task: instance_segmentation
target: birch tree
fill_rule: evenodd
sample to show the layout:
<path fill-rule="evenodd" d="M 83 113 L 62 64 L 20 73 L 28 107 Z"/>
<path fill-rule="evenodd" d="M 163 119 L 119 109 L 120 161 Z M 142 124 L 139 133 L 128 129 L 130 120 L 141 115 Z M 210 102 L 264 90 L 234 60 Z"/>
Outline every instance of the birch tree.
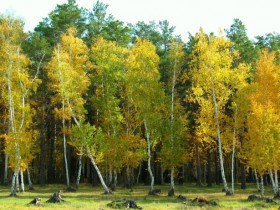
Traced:
<path fill-rule="evenodd" d="M 0 72 L 3 84 L 6 90 L 2 92 L 1 96 L 5 104 L 8 114 L 8 121 L 4 136 L 6 144 L 5 151 L 9 158 L 9 163 L 14 172 L 13 173 L 11 189 L 11 196 L 16 196 L 16 188 L 15 183 L 20 171 L 26 170 L 26 168 L 29 163 L 34 157 L 32 151 L 36 135 L 32 135 L 37 131 L 32 131 L 32 116 L 34 112 L 31 108 L 28 100 L 33 89 L 36 90 L 38 82 L 35 77 L 32 79 L 28 72 L 28 67 L 30 63 L 29 59 L 22 53 L 21 44 L 26 36 L 23 31 L 23 25 L 20 20 L 9 17 L 0 17 L 0 42 L 1 46 L 0 53 Z"/>
<path fill-rule="evenodd" d="M 279 114 L 279 93 L 280 89 L 279 78 L 280 74 L 279 67 L 276 63 L 275 53 L 264 50 L 261 53 L 256 65 L 256 70 L 257 70 L 254 82 L 252 83 L 249 98 L 251 108 L 248 118 L 248 134 L 244 146 L 244 153 L 249 166 L 257 170 L 261 177 L 266 173 L 269 173 L 273 186 L 275 198 L 279 196 L 278 181 L 277 172 L 279 169 L 279 159 L 278 161 L 279 151 L 278 147 L 280 139 L 280 134 L 279 125 L 280 121 Z"/>
<path fill-rule="evenodd" d="M 67 156 L 66 152 L 67 148 L 67 130 L 66 123 L 72 119 L 73 119 L 75 124 L 79 124 L 79 121 L 84 119 L 85 111 L 83 106 L 85 102 L 83 96 L 87 90 L 89 85 L 89 79 L 87 76 L 87 71 L 89 66 L 88 49 L 81 39 L 75 37 L 77 31 L 73 28 L 71 28 L 61 36 L 61 41 L 55 48 L 53 52 L 52 58 L 48 65 L 48 76 L 51 81 L 51 88 L 54 90 L 55 94 L 51 100 L 59 105 L 55 109 L 56 116 L 62 121 L 63 148 L 65 168 L 66 183 L 69 190 L 70 184 L 68 166 Z"/>
<path fill-rule="evenodd" d="M 121 86 L 123 85 L 124 71 L 123 72 L 124 67 L 125 55 L 127 54 L 127 50 L 121 47 L 117 46 L 116 42 L 107 41 L 100 37 L 100 38 L 95 39 L 94 43 L 91 48 L 92 61 L 95 65 L 96 72 L 92 77 L 92 83 L 95 84 L 94 93 L 93 93 L 91 106 L 96 110 L 98 125 L 95 126 L 102 128 L 105 136 L 105 140 L 104 144 L 106 147 L 104 151 L 104 163 L 108 167 L 109 177 L 109 184 L 112 184 L 112 172 L 115 170 L 119 170 L 122 166 L 122 161 L 124 153 L 120 138 L 121 132 L 123 125 L 123 117 L 119 105 L 121 100 L 120 96 Z"/>
<path fill-rule="evenodd" d="M 158 67 L 159 62 L 159 58 L 156 52 L 155 46 L 150 43 L 151 42 L 145 40 L 137 39 L 135 46 L 133 46 L 127 59 L 126 69 L 127 71 L 127 89 L 128 99 L 130 103 L 134 105 L 137 111 L 137 118 L 141 120 L 143 124 L 147 143 L 148 165 L 148 170 L 150 177 L 151 181 L 150 186 L 150 192 L 153 191 L 154 185 L 154 177 L 151 164 L 152 154 L 153 149 L 156 144 L 157 140 L 156 136 L 157 126 L 160 121 L 160 115 L 159 111 L 164 97 L 164 93 L 162 88 L 158 81 L 160 77 Z"/>
<path fill-rule="evenodd" d="M 170 44 L 169 50 L 167 54 L 167 67 L 169 71 L 169 76 L 166 89 L 167 104 L 169 104 L 164 108 L 166 109 L 168 122 L 164 130 L 162 140 L 162 147 L 160 156 L 162 161 L 162 165 L 166 168 L 170 170 L 170 190 L 168 194 L 170 196 L 174 195 L 175 188 L 175 184 L 174 180 L 176 167 L 180 166 L 184 163 L 185 157 L 185 146 L 186 130 L 187 118 L 180 103 L 176 89 L 176 85 L 178 84 L 178 79 L 181 73 L 182 67 L 185 61 L 185 57 L 183 49 L 183 44 L 177 40 L 173 39 Z"/>
<path fill-rule="evenodd" d="M 217 37 L 213 35 L 208 36 L 201 30 L 195 37 L 196 41 L 192 55 L 190 76 L 192 81 L 190 94 L 189 97 L 199 105 L 199 114 L 204 113 L 201 111 L 205 110 L 205 116 L 209 116 L 208 121 L 205 125 L 212 124 L 215 129 L 215 133 L 214 137 L 217 141 L 219 156 L 221 173 L 224 187 L 226 194 L 232 194 L 227 185 L 224 166 L 223 148 L 226 144 L 226 138 L 222 139 L 221 131 L 226 128 L 222 125 L 223 119 L 225 119 L 225 109 L 227 104 L 233 93 L 235 83 L 238 75 L 238 71 L 233 69 L 232 65 L 234 60 L 238 55 L 237 51 L 231 50 L 231 42 L 224 37 L 223 36 Z M 242 72 L 243 67 L 239 66 L 240 71 Z"/>

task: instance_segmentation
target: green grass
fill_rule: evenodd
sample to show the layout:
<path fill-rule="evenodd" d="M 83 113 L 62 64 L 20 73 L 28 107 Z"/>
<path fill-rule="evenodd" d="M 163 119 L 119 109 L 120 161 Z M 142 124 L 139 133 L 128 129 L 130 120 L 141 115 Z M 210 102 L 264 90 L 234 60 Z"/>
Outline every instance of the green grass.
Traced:
<path fill-rule="evenodd" d="M 149 196 L 147 195 L 149 188 L 148 186 L 135 186 L 132 192 L 122 187 L 118 187 L 116 192 L 111 195 L 106 195 L 102 194 L 103 190 L 101 187 L 92 187 L 89 185 L 81 185 L 78 191 L 74 192 L 63 192 L 62 197 L 66 202 L 57 204 L 45 203 L 50 197 L 52 193 L 65 188 L 63 185 L 48 185 L 44 187 L 34 186 L 35 190 L 30 192 L 18 193 L 18 197 L 9 197 L 9 187 L 0 186 L 0 210 L 17 210 L 50 209 L 58 210 L 63 209 L 72 210 L 76 209 L 85 210 L 91 210 L 108 209 L 107 204 L 114 200 L 129 199 L 136 201 L 137 205 L 146 210 L 174 210 L 203 209 L 232 209 L 236 210 L 259 209 L 277 209 L 280 205 L 280 201 L 272 204 L 268 204 L 264 201 L 249 202 L 247 199 L 248 195 L 255 193 L 258 194 L 254 185 L 249 185 L 246 190 L 241 190 L 239 185 L 236 186 L 235 193 L 233 196 L 226 196 L 222 191 L 222 185 L 210 188 L 206 187 L 198 187 L 194 184 L 188 184 L 184 185 L 176 186 L 175 191 L 176 197 L 168 197 L 167 194 L 169 187 L 168 185 L 154 187 L 161 189 L 162 193 L 156 196 Z M 201 207 L 191 202 L 195 197 L 203 197 L 209 200 L 214 200 L 218 202 L 218 206 L 210 206 L 206 205 Z M 30 206 L 26 205 L 35 197 L 42 197 L 42 207 Z M 269 185 L 266 190 L 266 196 L 273 196 L 272 188 Z M 183 202 L 178 200 L 177 197 L 180 194 L 187 197 L 187 201 Z"/>

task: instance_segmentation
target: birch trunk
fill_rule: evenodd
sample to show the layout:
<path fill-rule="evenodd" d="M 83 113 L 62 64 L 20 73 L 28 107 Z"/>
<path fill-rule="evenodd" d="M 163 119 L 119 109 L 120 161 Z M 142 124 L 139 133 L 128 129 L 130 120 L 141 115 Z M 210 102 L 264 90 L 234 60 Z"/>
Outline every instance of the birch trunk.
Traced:
<path fill-rule="evenodd" d="M 175 186 L 174 182 L 175 184 L 174 179 L 174 172 L 175 170 L 173 166 L 171 170 L 170 186 L 170 190 L 168 194 L 168 196 L 174 196 L 175 192 Z"/>
<path fill-rule="evenodd" d="M 272 183 L 274 194 L 274 196 L 277 196 L 277 191 L 276 186 L 273 175 L 271 168 L 269 171 L 270 178 Z"/>
<path fill-rule="evenodd" d="M 234 120 L 234 127 L 233 138 L 232 153 L 232 160 L 231 171 L 231 175 L 232 189 L 231 190 L 234 195 L 234 168 L 235 152 L 236 136 L 236 131 L 237 115 L 237 106 L 235 107 Z"/>
<path fill-rule="evenodd" d="M 14 196 L 12 197 L 16 196 L 16 180 L 17 174 L 15 171 L 12 178 L 11 188 L 11 192 L 10 196 Z"/>
<path fill-rule="evenodd" d="M 161 165 L 161 183 L 163 186 L 164 182 L 164 170 L 162 164 Z"/>
<path fill-rule="evenodd" d="M 150 188 L 150 192 L 154 190 L 154 177 L 151 167 L 151 145 L 150 141 L 149 132 L 146 121 L 146 119 L 144 119 L 145 132 L 146 134 L 147 144 L 148 160 L 148 171 L 151 179 Z"/>
<path fill-rule="evenodd" d="M 24 178 L 24 175 L 22 170 L 20 170 L 21 184 L 21 192 L 25 192 Z"/>
<path fill-rule="evenodd" d="M 274 193 L 274 197 L 276 198 L 279 197 L 279 193 L 278 180 L 277 170 L 275 170 L 275 181 L 274 179 L 272 170 L 270 168 L 269 173 L 272 184 Z"/>
<path fill-rule="evenodd" d="M 139 180 L 141 172 L 141 171 L 142 166 L 140 162 L 137 178 L 137 182 L 136 180 L 137 186 L 139 184 Z"/>
<path fill-rule="evenodd" d="M 219 116 L 219 111 L 217 103 L 216 94 L 214 84 L 214 73 L 212 69 L 211 82 L 212 80 L 212 96 L 213 100 L 214 108 L 215 117 L 217 130 L 218 146 L 219 155 L 220 163 L 221 174 L 223 182 L 224 188 L 225 191 L 227 195 L 231 193 L 228 188 L 226 179 L 224 169 L 223 156 L 222 145 L 220 133 L 221 133 L 220 129 Z"/>
<path fill-rule="evenodd" d="M 274 197 L 277 198 L 279 197 L 279 189 L 278 178 L 278 174 L 277 170 L 273 171 L 275 172 L 275 192 L 276 192 Z"/>
<path fill-rule="evenodd" d="M 29 190 L 33 190 L 33 185 L 31 180 L 31 176 L 28 168 L 27 169 L 27 176 L 28 180 Z"/>
<path fill-rule="evenodd" d="M 80 187 L 79 186 L 81 176 L 82 166 L 82 157 L 80 154 L 78 161 L 78 170 L 76 182 L 76 188 Z"/>
<path fill-rule="evenodd" d="M 66 181 L 67 189 L 71 188 L 70 187 L 69 174 L 68 168 L 67 153 L 67 146 L 66 139 L 65 128 L 66 130 L 65 121 L 65 99 L 62 99 L 63 118 L 62 120 L 63 132 L 63 151 L 64 157 L 65 171 Z M 61 71 L 60 54 L 60 47 L 58 46 L 56 50 L 57 52 L 57 60 L 58 64 L 59 78 L 61 84 L 62 84 L 63 86 L 64 82 L 63 76 Z M 64 92 L 61 93 L 64 94 Z M 65 95 L 62 96 L 65 97 Z M 64 89 L 63 91 L 65 91 Z"/>
<path fill-rule="evenodd" d="M 105 194 L 110 194 L 112 193 L 109 189 L 104 181 L 104 180 L 100 171 L 99 168 L 98 168 L 96 163 L 92 155 L 89 153 L 88 156 L 90 158 L 91 162 L 95 169 L 97 173 L 101 183 L 105 191 Z"/>
<path fill-rule="evenodd" d="M 118 170 L 114 169 L 114 184 L 115 188 L 117 186 L 118 176 L 117 171 Z"/>
<path fill-rule="evenodd" d="M 171 108 L 170 125 L 170 132 L 171 150 L 173 154 L 174 152 L 174 128 L 173 130 L 174 124 L 174 100 L 175 92 L 176 74 L 176 70 L 177 60 L 175 57 L 175 60 L 173 68 L 173 77 L 172 81 L 171 96 Z M 173 196 L 175 191 L 174 180 L 174 164 L 171 169 L 170 180 L 170 190 L 168 194 L 169 196 Z"/>
<path fill-rule="evenodd" d="M 64 157 L 65 171 L 66 181 L 67 189 L 71 188 L 70 187 L 69 174 L 68 168 L 67 153 L 67 144 L 66 139 L 65 128 L 66 130 L 65 121 L 64 113 L 65 111 L 65 107 L 64 102 L 62 102 L 63 114 L 62 124 L 63 128 L 63 151 Z"/>
<path fill-rule="evenodd" d="M 256 179 L 257 187 L 258 191 L 260 191 L 259 179 L 257 173 L 256 169 L 254 169 L 255 179 Z"/>
<path fill-rule="evenodd" d="M 8 154 L 5 154 L 5 161 L 4 176 L 4 185 L 7 185 L 8 183 Z"/>
<path fill-rule="evenodd" d="M 112 170 L 110 166 L 108 174 L 108 182 L 107 182 L 110 186 L 112 183 L 113 178 L 112 174 Z"/>
<path fill-rule="evenodd" d="M 19 174 L 17 172 L 16 181 L 16 192 L 19 192 L 20 191 L 19 186 Z"/>
<path fill-rule="evenodd" d="M 264 195 L 264 186 L 263 175 L 259 178 L 261 178 L 261 197 L 265 196 Z"/>

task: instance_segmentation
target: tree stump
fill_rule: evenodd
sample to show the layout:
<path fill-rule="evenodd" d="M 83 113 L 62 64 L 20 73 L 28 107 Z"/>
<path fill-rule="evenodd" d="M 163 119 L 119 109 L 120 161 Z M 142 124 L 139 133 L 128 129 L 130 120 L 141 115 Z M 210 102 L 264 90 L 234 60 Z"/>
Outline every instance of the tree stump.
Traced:
<path fill-rule="evenodd" d="M 249 201 L 253 201 L 261 199 L 255 194 L 251 194 L 253 195 L 249 195 L 247 200 Z"/>
<path fill-rule="evenodd" d="M 267 199 L 266 197 L 266 203 L 273 203 L 274 201 L 272 197 L 268 197 Z"/>
<path fill-rule="evenodd" d="M 217 206 L 219 204 L 214 200 L 209 200 L 203 197 L 197 197 L 191 201 L 193 202 L 191 203 L 196 203 L 200 206 L 209 205 L 213 206 Z"/>
<path fill-rule="evenodd" d="M 147 193 L 150 195 L 156 195 L 161 193 L 161 190 L 159 189 L 155 189 L 151 190 Z"/>
<path fill-rule="evenodd" d="M 142 209 L 142 207 L 138 206 L 135 201 L 131 200 L 128 200 L 124 199 L 122 200 L 118 200 L 110 202 L 112 203 L 107 204 L 107 208 L 108 207 L 115 209 Z"/>
<path fill-rule="evenodd" d="M 60 191 L 53 193 L 49 200 L 45 202 L 50 203 L 60 203 L 65 201 L 61 198 L 61 194 L 62 192 L 60 189 Z"/>
<path fill-rule="evenodd" d="M 182 201 L 186 201 L 186 197 L 181 195 L 180 195 L 176 198 Z"/>
<path fill-rule="evenodd" d="M 29 205 L 34 204 L 36 206 L 41 206 L 42 205 L 41 202 L 41 198 L 39 197 L 35 197 L 29 204 Z"/>
<path fill-rule="evenodd" d="M 168 196 L 171 197 L 175 195 L 174 188 L 173 188 L 171 189 L 170 189 L 169 193 L 168 191 Z"/>

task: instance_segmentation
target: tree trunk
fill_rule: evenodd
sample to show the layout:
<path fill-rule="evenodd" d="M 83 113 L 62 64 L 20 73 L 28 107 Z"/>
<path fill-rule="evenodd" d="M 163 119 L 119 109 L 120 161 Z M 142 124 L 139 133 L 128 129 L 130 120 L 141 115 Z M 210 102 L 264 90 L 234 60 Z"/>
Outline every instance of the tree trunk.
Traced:
<path fill-rule="evenodd" d="M 33 185 L 31 180 L 31 176 L 28 168 L 27 169 L 27 174 L 28 182 L 29 190 L 33 190 Z"/>
<path fill-rule="evenodd" d="M 218 161 L 217 153 L 215 150 L 215 179 L 216 185 L 220 185 L 220 180 L 219 176 L 220 176 L 219 172 Z"/>
<path fill-rule="evenodd" d="M 107 182 L 110 186 L 112 184 L 113 178 L 112 171 L 111 167 L 109 167 L 108 178 L 108 182 Z"/>
<path fill-rule="evenodd" d="M 207 185 L 208 187 L 212 187 L 212 171 L 211 166 L 212 168 L 211 164 L 212 166 L 211 161 L 211 153 L 209 149 L 207 151 Z"/>
<path fill-rule="evenodd" d="M 4 176 L 4 185 L 7 185 L 8 183 L 8 158 L 9 158 L 7 154 L 5 154 L 5 161 Z"/>
<path fill-rule="evenodd" d="M 274 197 L 277 198 L 279 197 L 279 190 L 278 181 L 278 177 L 277 170 L 275 170 L 275 181 L 273 175 L 271 168 L 269 171 L 269 173 L 271 180 L 274 192 Z"/>
<path fill-rule="evenodd" d="M 44 131 L 42 130 L 45 128 L 41 128 L 40 133 L 40 157 L 39 155 L 40 159 L 40 171 L 39 180 L 40 186 L 44 186 L 46 183 L 46 152 L 45 141 L 44 137 L 45 138 L 43 134 Z M 43 124 L 42 127 L 44 127 Z"/>
<path fill-rule="evenodd" d="M 19 191 L 24 192 L 25 192 L 24 179 L 23 171 L 21 170 L 20 170 L 21 184 L 21 190 Z"/>
<path fill-rule="evenodd" d="M 263 174 L 261 177 L 261 197 L 265 196 L 264 195 L 264 187 Z"/>
<path fill-rule="evenodd" d="M 113 183 L 115 187 L 117 186 L 118 178 L 118 174 L 116 169 L 114 169 L 114 182 Z"/>
<path fill-rule="evenodd" d="M 101 183 L 105 191 L 105 194 L 110 194 L 112 193 L 109 189 L 104 181 L 104 180 L 100 171 L 92 155 L 88 152 L 88 157 L 90 158 L 91 162 L 95 169 L 97 173 Z"/>
<path fill-rule="evenodd" d="M 146 135 L 147 143 L 148 160 L 148 170 L 150 177 L 151 180 L 150 185 L 150 191 L 151 193 L 154 189 L 154 178 L 153 173 L 151 167 L 151 147 L 149 133 L 146 121 L 146 119 L 144 119 L 144 123 Z"/>
<path fill-rule="evenodd" d="M 78 170 L 76 182 L 76 188 L 80 187 L 79 186 L 81 176 L 82 166 L 82 157 L 80 154 L 78 161 Z"/>
<path fill-rule="evenodd" d="M 11 191 L 11 192 L 10 196 L 14 196 L 12 197 L 16 196 L 16 179 L 18 175 L 15 171 L 12 178 Z"/>
<path fill-rule="evenodd" d="M 196 163 L 197 177 L 197 186 L 201 186 L 201 167 L 200 162 L 199 151 L 198 144 L 196 144 Z"/>
<path fill-rule="evenodd" d="M 139 184 L 139 180 L 141 172 L 142 164 L 140 163 L 137 177 L 137 182 L 136 180 L 137 186 Z"/>
<path fill-rule="evenodd" d="M 232 185 L 231 190 L 234 195 L 234 182 L 235 184 L 234 173 L 235 153 L 236 136 L 236 128 L 237 118 L 237 114 L 238 108 L 237 110 L 237 106 L 236 104 L 234 115 L 234 124 L 233 137 L 232 152 L 232 157 L 231 172 L 231 179 Z"/>
<path fill-rule="evenodd" d="M 126 166 L 126 185 L 125 183 L 126 187 L 126 188 L 131 189 L 132 189 L 131 179 L 131 175 L 129 166 Z"/>
<path fill-rule="evenodd" d="M 279 189 L 278 178 L 278 174 L 277 170 L 274 170 L 275 174 L 275 187 L 276 193 L 275 194 L 275 198 L 279 198 Z"/>
<path fill-rule="evenodd" d="M 226 179 L 224 170 L 223 155 L 222 146 L 221 137 L 220 132 L 221 134 L 220 128 L 219 115 L 219 111 L 216 99 L 216 95 L 214 85 L 214 80 L 213 82 L 214 77 L 214 73 L 212 69 L 212 95 L 213 99 L 214 109 L 216 124 L 217 131 L 218 147 L 220 163 L 221 174 L 223 182 L 225 192 L 227 193 L 225 194 L 231 194 L 228 188 Z"/>
<path fill-rule="evenodd" d="M 240 164 L 241 168 L 241 189 L 246 189 L 246 176 L 245 165 L 242 163 Z"/>
<path fill-rule="evenodd" d="M 170 185 L 170 191 L 168 192 L 168 196 L 174 196 L 175 192 L 175 188 L 174 175 L 174 170 L 175 170 L 173 166 L 171 170 L 171 175 L 170 180 L 171 178 Z"/>
<path fill-rule="evenodd" d="M 259 181 L 256 169 L 254 169 L 255 179 L 256 177 L 257 190 L 260 191 Z"/>
<path fill-rule="evenodd" d="M 171 91 L 171 108 L 170 125 L 170 133 L 171 149 L 171 153 L 172 155 L 175 151 L 174 150 L 174 128 L 173 130 L 174 124 L 174 103 L 175 93 L 176 75 L 176 71 L 177 59 L 175 58 L 173 69 L 173 75 Z M 170 190 L 168 194 L 170 196 L 174 196 L 175 191 L 174 178 L 174 164 L 171 169 L 170 180 Z M 171 158 L 173 158 L 172 156 Z"/>
<path fill-rule="evenodd" d="M 64 157 L 65 171 L 66 181 L 67 189 L 70 189 L 70 185 L 69 174 L 68 168 L 67 153 L 67 146 L 66 137 L 65 130 L 66 128 L 65 123 L 65 119 L 64 115 L 65 111 L 65 107 L 64 102 L 62 103 L 63 113 L 62 125 L 63 127 L 63 151 Z"/>
<path fill-rule="evenodd" d="M 20 192 L 19 181 L 19 173 L 17 173 L 16 180 L 16 192 Z"/>
<path fill-rule="evenodd" d="M 162 163 L 160 167 L 161 173 L 161 184 L 163 185 L 165 183 L 164 180 L 164 170 L 162 166 Z"/>

